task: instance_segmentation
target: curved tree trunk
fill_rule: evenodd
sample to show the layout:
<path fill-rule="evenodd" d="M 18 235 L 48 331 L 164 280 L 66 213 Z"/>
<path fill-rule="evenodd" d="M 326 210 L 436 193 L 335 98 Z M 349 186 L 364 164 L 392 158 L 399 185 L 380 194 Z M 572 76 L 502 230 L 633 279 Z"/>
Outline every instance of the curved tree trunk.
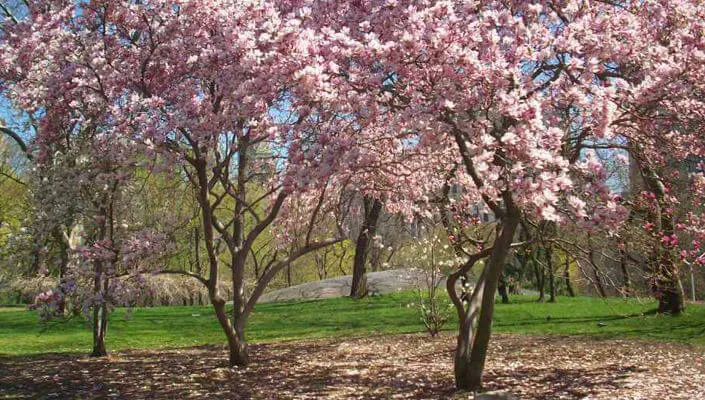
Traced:
<path fill-rule="evenodd" d="M 245 368 L 248 366 L 249 360 L 248 344 L 245 338 L 245 330 L 246 322 L 244 318 L 241 318 L 233 325 L 228 317 L 225 305 L 226 303 L 224 299 L 216 293 L 211 292 L 210 297 L 216 316 L 226 336 L 229 350 L 229 366 Z"/>
<path fill-rule="evenodd" d="M 503 266 L 511 248 L 511 244 L 519 222 L 519 213 L 511 207 L 501 224 L 501 232 L 495 242 L 489 259 L 474 289 L 467 309 L 460 311 L 461 316 L 460 327 L 454 365 L 456 388 L 463 390 L 480 390 L 490 336 L 494 306 L 494 295 L 497 290 L 499 279 Z M 450 282 L 447 287 L 450 291 Z"/>
<path fill-rule="evenodd" d="M 235 339 L 232 343 L 229 343 L 229 355 L 230 365 L 245 368 L 249 365 L 249 349 L 247 341 L 245 337 L 245 321 L 243 321 L 242 326 L 239 322 L 236 326 Z"/>
<path fill-rule="evenodd" d="M 378 220 L 382 209 L 382 202 L 378 199 L 367 196 L 363 199 L 365 215 L 356 243 L 353 267 L 353 273 L 351 287 L 350 297 L 359 299 L 365 297 L 367 293 L 366 271 L 365 266 L 371 241 L 375 234 Z"/>

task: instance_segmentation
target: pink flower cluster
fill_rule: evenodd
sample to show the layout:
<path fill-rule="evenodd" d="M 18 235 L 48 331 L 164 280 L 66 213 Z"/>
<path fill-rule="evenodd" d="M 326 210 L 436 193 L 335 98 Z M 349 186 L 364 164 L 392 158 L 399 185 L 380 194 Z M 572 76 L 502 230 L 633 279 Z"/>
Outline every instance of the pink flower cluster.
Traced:
<path fill-rule="evenodd" d="M 4 18 L 0 35 L 0 89 L 18 109 L 36 118 L 38 159 L 47 166 L 57 162 L 54 151 L 69 134 L 88 138 L 82 149 L 88 160 L 68 182 L 84 184 L 91 192 L 86 203 L 99 203 L 116 184 L 127 184 L 137 162 L 159 171 L 182 170 L 204 162 L 206 173 L 232 171 L 239 151 L 256 154 L 248 168 L 267 193 L 266 209 L 282 197 L 275 230 L 285 246 L 294 240 L 303 220 L 319 218 L 321 232 L 331 227 L 322 218 L 339 211 L 345 192 L 354 191 L 385 199 L 387 210 L 412 218 L 436 210 L 435 197 L 448 182 L 462 189 L 447 211 L 462 226 L 479 223 L 471 208 L 498 209 L 509 198 L 518 205 L 525 217 L 573 225 L 590 230 L 614 230 L 629 213 L 605 165 L 620 152 L 626 152 L 643 167 L 656 172 L 675 162 L 705 155 L 705 139 L 701 133 L 705 117 L 705 4 L 699 0 L 595 2 L 568 0 L 557 2 L 428 0 L 296 1 L 244 0 L 227 1 L 158 0 L 146 2 L 44 0 L 30 3 L 28 16 L 15 25 Z M 115 260 L 132 264 L 164 251 L 166 238 L 148 230 L 118 244 L 101 239 L 78 251 L 85 260 Z M 679 203 L 668 184 L 661 199 L 648 190 L 640 201 L 673 216 Z M 680 230 L 705 240 L 705 220 L 695 206 Z M 668 232 L 659 239 L 669 248 L 682 245 L 675 232 Z M 694 184 L 695 205 L 705 197 L 703 178 Z M 219 182 L 210 175 L 203 183 L 208 191 Z"/>

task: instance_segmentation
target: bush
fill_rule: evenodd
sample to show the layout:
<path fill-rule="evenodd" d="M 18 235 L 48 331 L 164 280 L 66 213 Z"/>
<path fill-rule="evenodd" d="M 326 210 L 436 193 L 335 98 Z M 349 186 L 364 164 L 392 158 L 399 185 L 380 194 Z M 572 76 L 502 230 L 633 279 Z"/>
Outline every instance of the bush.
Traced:
<path fill-rule="evenodd" d="M 444 243 L 437 235 L 421 241 L 421 254 L 418 260 L 418 266 L 424 273 L 424 282 L 419 282 L 418 297 L 418 306 L 421 314 L 420 318 L 429 334 L 434 337 L 438 334 L 453 312 L 453 306 L 445 291 L 445 283 L 447 275 L 445 270 L 450 267 L 457 261 L 450 250 L 448 244 Z"/>

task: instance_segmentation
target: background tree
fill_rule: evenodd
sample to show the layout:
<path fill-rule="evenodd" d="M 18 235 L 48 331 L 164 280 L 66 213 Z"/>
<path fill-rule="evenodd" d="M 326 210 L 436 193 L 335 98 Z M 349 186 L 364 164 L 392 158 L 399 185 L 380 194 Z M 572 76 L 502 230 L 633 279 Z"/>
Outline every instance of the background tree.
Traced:
<path fill-rule="evenodd" d="M 357 237 L 353 262 L 351 288 L 350 297 L 358 299 L 367 296 L 366 271 L 366 266 L 371 248 L 373 244 L 373 239 L 376 235 L 378 223 L 383 206 L 382 201 L 371 196 L 367 196 L 362 199 L 363 207 L 362 223 Z"/>

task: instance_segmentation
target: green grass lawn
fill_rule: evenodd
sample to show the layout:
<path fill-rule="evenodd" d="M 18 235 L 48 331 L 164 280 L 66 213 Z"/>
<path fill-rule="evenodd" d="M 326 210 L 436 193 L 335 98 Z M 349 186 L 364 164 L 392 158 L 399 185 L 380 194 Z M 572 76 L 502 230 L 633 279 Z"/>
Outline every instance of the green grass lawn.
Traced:
<path fill-rule="evenodd" d="M 632 338 L 687 343 L 705 347 L 705 305 L 690 305 L 683 316 L 673 317 L 653 314 L 655 303 L 648 301 L 580 297 L 576 298 L 561 297 L 556 304 L 535 303 L 533 297 L 515 295 L 511 304 L 497 304 L 493 331 L 533 334 L 587 335 L 606 338 Z M 295 339 L 419 332 L 423 330 L 417 307 L 408 305 L 416 300 L 412 293 L 400 293 L 355 301 L 345 298 L 314 301 L 304 301 L 258 305 L 250 320 L 248 335 L 252 342 L 257 343 Z M 125 318 L 126 310 L 118 310 L 111 317 L 107 340 L 109 350 L 179 347 L 208 344 L 224 344 L 224 337 L 209 305 L 189 307 L 160 307 L 135 309 L 129 319 Z M 92 332 L 81 318 L 60 322 L 40 323 L 37 314 L 22 308 L 0 308 L 0 354 L 27 354 L 51 352 L 86 352 L 90 350 Z M 454 316 L 446 326 L 445 330 L 454 330 L 456 326 Z"/>

